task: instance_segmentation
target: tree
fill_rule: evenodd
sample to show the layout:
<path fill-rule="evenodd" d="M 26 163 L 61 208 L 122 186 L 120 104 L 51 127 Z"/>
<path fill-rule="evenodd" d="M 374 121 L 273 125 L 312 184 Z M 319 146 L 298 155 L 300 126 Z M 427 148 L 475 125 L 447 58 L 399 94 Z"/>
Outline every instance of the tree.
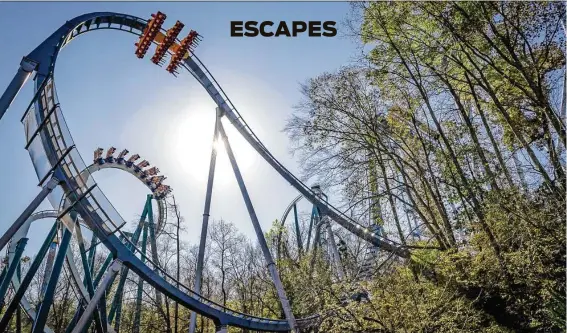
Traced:
<path fill-rule="evenodd" d="M 413 249 L 410 264 L 416 285 L 433 283 L 439 291 L 449 290 L 481 312 L 480 317 L 493 316 L 499 326 L 516 331 L 529 330 L 558 330 L 541 308 L 542 296 L 547 308 L 551 301 L 551 294 L 565 292 L 565 257 L 564 216 L 552 212 L 565 210 L 565 162 L 557 153 L 563 149 L 564 125 L 557 116 L 559 108 L 552 97 L 561 93 L 557 77 L 565 65 L 565 55 L 560 47 L 565 37 L 559 33 L 560 22 L 566 17 L 562 3 L 392 3 L 353 4 L 361 20 L 351 24 L 357 37 L 369 51 L 361 63 L 310 79 L 301 89 L 304 97 L 286 128 L 308 176 L 319 176 L 329 186 L 339 189 L 352 211 L 363 210 L 384 198 L 390 205 L 380 207 L 386 233 Z M 400 211 L 410 210 L 424 228 L 422 242 L 410 237 L 411 223 L 402 223 Z M 530 170 L 528 184 L 522 185 L 523 170 Z M 510 161 L 516 155 L 520 172 Z M 392 274 L 402 269 L 399 263 L 393 266 Z M 484 321 L 487 330 L 494 324 Z M 525 266 L 529 256 L 531 267 Z"/>

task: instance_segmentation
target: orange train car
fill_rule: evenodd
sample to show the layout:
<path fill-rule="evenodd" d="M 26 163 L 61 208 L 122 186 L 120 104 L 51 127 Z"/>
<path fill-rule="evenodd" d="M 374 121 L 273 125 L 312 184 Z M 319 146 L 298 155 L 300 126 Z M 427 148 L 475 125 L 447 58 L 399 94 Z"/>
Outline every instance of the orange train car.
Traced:
<path fill-rule="evenodd" d="M 158 34 L 167 16 L 163 13 L 158 11 L 156 14 L 151 14 L 152 17 L 146 26 L 139 40 L 135 45 L 137 46 L 135 53 L 139 58 L 143 58 L 152 42 Z"/>
<path fill-rule="evenodd" d="M 171 73 L 176 73 L 176 69 L 178 68 L 180 62 L 188 56 L 190 51 L 191 52 L 193 47 L 197 44 L 199 35 L 195 30 L 191 30 L 189 34 L 182 40 L 172 56 L 169 64 L 166 70 Z"/>
<path fill-rule="evenodd" d="M 152 42 L 156 42 L 158 45 L 154 54 L 151 59 L 154 64 L 161 65 L 165 56 L 168 51 L 172 53 L 171 58 L 166 70 L 175 75 L 181 61 L 187 58 L 198 44 L 200 40 L 200 35 L 192 29 L 187 36 L 178 43 L 176 43 L 177 37 L 185 25 L 178 20 L 164 35 L 160 30 L 166 18 L 164 13 L 159 11 L 155 14 L 151 14 L 152 18 L 148 22 L 136 44 L 136 49 L 135 53 L 138 58 L 143 58 L 147 52 Z"/>
<path fill-rule="evenodd" d="M 152 62 L 155 64 L 159 64 L 162 60 L 166 53 L 175 42 L 177 37 L 185 25 L 181 21 L 176 21 L 173 27 L 168 30 L 166 34 L 160 42 L 159 40 L 159 44 L 153 57 L 152 58 Z M 162 35 L 160 32 L 160 38 Z M 157 42 L 157 37 L 156 40 Z"/>

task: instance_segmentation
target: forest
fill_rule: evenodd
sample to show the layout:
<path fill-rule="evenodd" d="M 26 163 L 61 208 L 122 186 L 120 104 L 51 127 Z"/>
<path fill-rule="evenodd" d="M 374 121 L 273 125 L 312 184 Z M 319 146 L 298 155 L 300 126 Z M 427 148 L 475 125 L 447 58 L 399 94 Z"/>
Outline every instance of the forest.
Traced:
<path fill-rule="evenodd" d="M 305 81 L 300 87 L 302 95 L 285 127 L 295 157 L 301 161 L 303 179 L 316 180 L 328 194 L 340 199 L 339 207 L 362 224 L 366 224 L 410 253 L 405 257 L 381 250 L 332 223 L 335 239 L 325 238 L 324 242 L 340 242 L 340 271 L 330 263 L 325 245 L 306 251 L 297 244 L 298 230 L 305 241 L 310 215 L 300 214 L 300 229 L 276 220 L 265 235 L 296 318 L 319 314 L 303 332 L 565 332 L 566 178 L 565 170 L 566 126 L 566 10 L 564 2 L 355 2 L 337 30 L 358 44 L 361 54 L 349 64 Z M 258 316 L 281 319 L 285 317 L 257 240 L 244 237 L 230 220 L 210 221 L 201 295 L 234 310 Z M 191 312 L 167 297 L 157 298 L 153 288 L 145 284 L 140 304 L 136 304 L 138 277 L 130 272 L 124 289 L 120 320 L 112 324 L 118 332 L 188 332 Z M 198 245 L 185 243 L 178 235 L 184 229 L 182 207 L 170 196 L 168 226 L 158 241 L 159 266 L 186 287 L 194 286 Z M 57 333 L 65 333 L 79 305 L 66 269 L 59 282 L 47 325 Z M 39 274 L 26 295 L 32 304 L 39 305 L 43 277 Z M 215 332 L 214 322 L 198 315 L 196 333 Z M 30 323 L 20 311 L 12 320 L 10 332 L 15 332 L 18 319 L 29 332 Z M 91 260 L 95 271 L 102 266 L 107 254 L 100 250 Z M 21 268 L 24 275 L 31 258 L 23 257 Z M 141 307 L 140 325 L 136 325 L 136 306 Z M 76 261 L 80 262 L 79 248 L 73 243 Z M 231 326 L 229 332 L 252 332 Z"/>

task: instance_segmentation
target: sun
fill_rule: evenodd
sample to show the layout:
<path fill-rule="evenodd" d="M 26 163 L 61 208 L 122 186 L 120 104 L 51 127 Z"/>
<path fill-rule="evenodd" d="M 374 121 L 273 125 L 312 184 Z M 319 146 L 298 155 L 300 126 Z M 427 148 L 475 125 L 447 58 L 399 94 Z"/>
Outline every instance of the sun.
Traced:
<path fill-rule="evenodd" d="M 173 131 L 170 135 L 175 139 L 172 147 L 177 166 L 185 175 L 192 178 L 199 183 L 207 181 L 212 147 L 216 148 L 217 154 L 214 183 L 215 187 L 223 186 L 235 179 L 222 139 L 219 137 L 213 141 L 213 136 L 216 113 L 208 108 L 193 108 L 183 112 L 180 117 L 176 117 L 175 122 L 172 127 Z M 240 170 L 243 174 L 254 164 L 257 154 L 231 125 L 229 121 L 224 120 L 223 125 Z"/>

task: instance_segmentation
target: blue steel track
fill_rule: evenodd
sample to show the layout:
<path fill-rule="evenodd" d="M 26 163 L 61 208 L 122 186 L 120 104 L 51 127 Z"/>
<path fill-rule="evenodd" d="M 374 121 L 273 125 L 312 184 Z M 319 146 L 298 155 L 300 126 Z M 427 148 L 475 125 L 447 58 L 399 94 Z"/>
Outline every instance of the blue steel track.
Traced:
<path fill-rule="evenodd" d="M 57 57 L 60 51 L 75 38 L 87 32 L 102 29 L 112 29 L 140 35 L 148 21 L 130 15 L 108 12 L 96 12 L 79 16 L 68 21 L 29 54 L 25 59 L 35 64 L 35 96 L 23 118 L 30 154 L 39 179 L 44 179 L 47 170 L 53 169 L 53 175 L 62 181 L 60 189 L 50 194 L 49 199 L 55 209 L 74 209 L 114 256 L 148 283 L 178 303 L 214 321 L 216 325 L 228 325 L 260 331 L 289 331 L 288 321 L 262 318 L 236 312 L 206 299 L 185 287 L 181 290 L 171 283 L 173 279 L 146 258 L 146 263 L 136 256 L 137 249 L 131 250 L 127 247 L 128 243 L 119 240 L 120 227 L 125 223 L 91 177 L 80 174 L 86 166 L 74 144 L 57 99 L 54 81 L 54 71 Z M 270 165 L 308 200 L 320 208 L 321 212 L 357 236 L 388 251 L 405 258 L 408 252 L 391 241 L 373 234 L 322 199 L 277 161 L 255 135 L 201 61 L 193 54 L 181 65 L 203 86 L 220 109 L 241 134 Z M 297 320 L 300 327 L 307 325 L 317 315 Z M 67 216 L 63 221 L 71 229 L 72 223 Z"/>

